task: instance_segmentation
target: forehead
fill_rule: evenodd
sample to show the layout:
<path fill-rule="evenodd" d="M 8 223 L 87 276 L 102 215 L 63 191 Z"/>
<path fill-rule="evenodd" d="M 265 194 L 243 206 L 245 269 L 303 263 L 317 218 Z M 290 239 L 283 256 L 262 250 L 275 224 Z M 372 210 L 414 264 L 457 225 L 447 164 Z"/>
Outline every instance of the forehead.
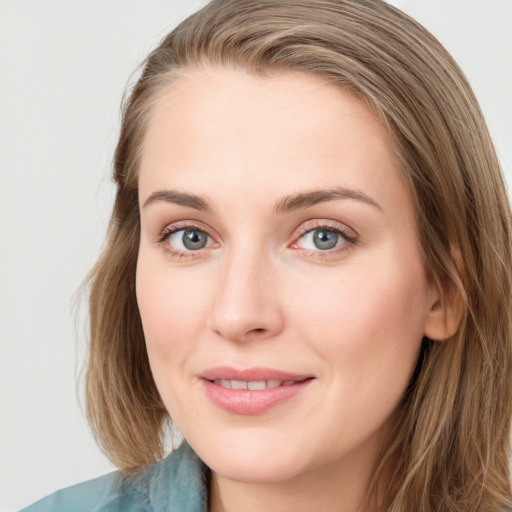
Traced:
<path fill-rule="evenodd" d="M 399 175 L 393 140 L 384 123 L 365 101 L 318 76 L 299 72 L 288 72 L 262 77 L 239 70 L 212 67 L 186 70 L 164 93 L 150 117 L 143 146 L 139 179 L 140 197 L 146 197 L 156 188 L 193 188 L 196 192 L 209 196 L 225 193 L 251 195 L 257 190 L 269 191 L 277 197 L 306 189 L 342 186 L 363 189 L 370 195 L 390 195 L 389 202 L 395 202 L 398 195 L 407 195 L 403 181 Z"/>
<path fill-rule="evenodd" d="M 356 123 L 365 130 L 367 139 L 377 136 L 387 144 L 393 144 L 389 132 L 374 110 L 362 99 L 322 77 L 310 73 L 286 71 L 265 76 L 249 73 L 243 70 L 220 67 L 182 69 L 179 75 L 160 95 L 151 112 L 145 139 L 145 147 L 168 135 L 169 128 L 178 124 L 181 130 L 186 130 L 194 142 L 198 136 L 220 139 L 221 133 L 215 132 L 211 127 L 239 129 L 229 135 L 243 137 L 250 136 L 256 141 L 268 140 L 268 135 L 282 127 L 286 128 L 279 141 L 292 143 L 306 134 L 314 139 L 330 134 L 330 139 L 338 144 L 342 142 L 335 132 L 341 127 L 335 123 L 341 119 L 354 122 L 353 131 Z M 351 143 L 346 131 L 342 134 L 346 145 Z"/>

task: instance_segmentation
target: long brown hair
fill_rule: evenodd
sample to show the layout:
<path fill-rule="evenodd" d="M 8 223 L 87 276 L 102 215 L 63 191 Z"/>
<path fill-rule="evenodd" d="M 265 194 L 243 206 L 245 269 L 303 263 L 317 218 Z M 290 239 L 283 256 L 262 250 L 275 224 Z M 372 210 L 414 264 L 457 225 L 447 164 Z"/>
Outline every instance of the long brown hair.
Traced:
<path fill-rule="evenodd" d="M 439 343 L 425 340 L 413 381 L 396 412 L 395 427 L 389 442 L 382 450 L 367 494 L 372 505 L 385 478 L 384 505 L 392 512 L 473 511 L 501 511 L 511 499 L 508 463 L 512 399 L 511 272 L 511 213 L 500 168 L 482 113 L 463 73 L 443 47 L 428 31 L 404 14 L 380 0 L 215 0 L 176 27 L 145 60 L 142 73 L 124 105 L 122 126 L 113 166 L 117 193 L 105 249 L 90 276 L 91 343 L 86 383 L 86 398 L 89 421 L 105 453 L 121 469 L 129 471 L 159 460 L 164 455 L 163 440 L 168 416 L 151 376 L 135 294 L 135 275 L 139 237 L 137 174 L 146 123 L 164 91 L 179 77 L 180 70 L 205 64 L 237 67 L 262 76 L 290 69 L 319 75 L 365 99 L 383 119 L 396 140 L 403 173 L 409 183 L 415 203 L 419 239 L 427 275 L 443 291 L 446 301 L 457 297 L 463 311 L 460 325 L 454 337 Z"/>

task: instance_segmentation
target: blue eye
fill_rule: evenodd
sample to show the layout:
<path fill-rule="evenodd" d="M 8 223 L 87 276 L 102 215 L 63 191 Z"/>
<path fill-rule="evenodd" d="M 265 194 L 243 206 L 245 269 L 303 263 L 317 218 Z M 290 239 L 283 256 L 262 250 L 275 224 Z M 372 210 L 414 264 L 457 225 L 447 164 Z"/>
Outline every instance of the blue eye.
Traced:
<path fill-rule="evenodd" d="M 326 251 L 344 245 L 348 241 L 341 231 L 330 228 L 319 228 L 308 231 L 300 237 L 300 243 L 302 249 Z"/>
<path fill-rule="evenodd" d="M 171 233 L 166 237 L 169 244 L 175 249 L 182 251 L 196 251 L 211 245 L 211 240 L 207 233 L 198 229 L 188 228 L 190 229 L 182 229 Z"/>

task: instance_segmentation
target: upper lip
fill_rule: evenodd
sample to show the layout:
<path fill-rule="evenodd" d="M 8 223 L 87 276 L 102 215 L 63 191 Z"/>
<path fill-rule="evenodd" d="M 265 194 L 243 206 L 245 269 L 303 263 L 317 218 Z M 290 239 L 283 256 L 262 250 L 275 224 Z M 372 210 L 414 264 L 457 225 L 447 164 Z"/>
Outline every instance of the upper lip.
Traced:
<path fill-rule="evenodd" d="M 198 376 L 203 379 L 213 381 L 218 379 L 225 380 L 254 381 L 267 381 L 271 380 L 278 381 L 285 381 L 289 380 L 298 381 L 302 381 L 314 377 L 309 374 L 287 372 L 271 368 L 257 367 L 242 369 L 237 369 L 225 366 L 206 369 Z"/>

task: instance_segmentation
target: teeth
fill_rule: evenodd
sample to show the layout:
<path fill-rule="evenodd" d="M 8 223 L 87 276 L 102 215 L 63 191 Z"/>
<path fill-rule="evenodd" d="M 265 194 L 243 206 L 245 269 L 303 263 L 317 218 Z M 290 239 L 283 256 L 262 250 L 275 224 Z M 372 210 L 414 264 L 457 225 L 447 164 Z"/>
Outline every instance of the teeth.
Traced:
<path fill-rule="evenodd" d="M 231 388 L 234 389 L 248 389 L 248 382 L 246 381 L 231 380 Z"/>
<path fill-rule="evenodd" d="M 267 385 L 268 384 L 264 381 L 249 381 L 251 382 L 247 382 L 247 389 L 252 390 L 262 390 L 266 389 Z"/>
<path fill-rule="evenodd" d="M 245 381 L 235 380 L 215 379 L 214 383 L 221 386 L 225 388 L 239 390 L 260 390 L 276 388 L 280 386 L 288 386 L 292 385 L 297 382 L 293 380 L 280 381 L 276 380 L 262 381 Z"/>

